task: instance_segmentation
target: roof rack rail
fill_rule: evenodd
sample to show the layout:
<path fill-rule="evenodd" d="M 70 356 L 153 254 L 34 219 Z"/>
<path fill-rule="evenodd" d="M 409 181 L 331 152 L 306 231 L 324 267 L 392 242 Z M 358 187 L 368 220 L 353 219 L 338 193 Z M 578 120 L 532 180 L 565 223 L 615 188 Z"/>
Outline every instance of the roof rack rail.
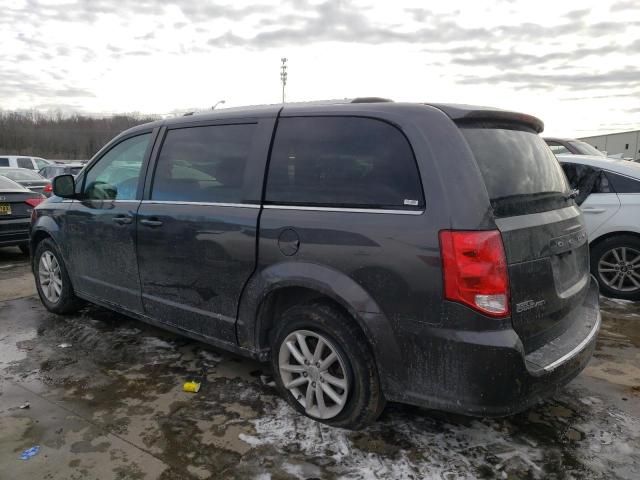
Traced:
<path fill-rule="evenodd" d="M 378 103 L 393 102 L 393 100 L 380 97 L 358 97 L 353 99 L 352 99 L 350 103 Z"/>

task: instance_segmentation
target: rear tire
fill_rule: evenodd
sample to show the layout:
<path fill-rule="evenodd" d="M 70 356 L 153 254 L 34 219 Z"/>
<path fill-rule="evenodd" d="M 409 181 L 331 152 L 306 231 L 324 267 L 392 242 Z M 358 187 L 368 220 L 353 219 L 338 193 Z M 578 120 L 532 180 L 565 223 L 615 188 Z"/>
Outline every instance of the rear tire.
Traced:
<path fill-rule="evenodd" d="M 358 430 L 375 421 L 383 410 L 386 402 L 382 392 L 375 362 L 367 341 L 355 321 L 330 304 L 318 302 L 291 307 L 283 314 L 272 342 L 271 359 L 276 384 L 282 396 L 299 412 L 317 421 L 336 427 Z M 293 344 L 296 354 L 292 351 L 288 343 Z M 318 353 L 318 345 L 322 342 L 321 346 Z"/>
<path fill-rule="evenodd" d="M 591 250 L 591 271 L 598 281 L 601 293 L 609 297 L 635 301 L 640 300 L 640 238 L 630 235 L 617 235 L 596 243 Z"/>
<path fill-rule="evenodd" d="M 55 243 L 50 239 L 45 239 L 38 244 L 33 255 L 33 267 L 37 290 L 42 303 L 51 312 L 58 314 L 68 314 L 77 312 L 82 307 L 82 301 L 75 295 L 67 270 L 57 247 Z"/>

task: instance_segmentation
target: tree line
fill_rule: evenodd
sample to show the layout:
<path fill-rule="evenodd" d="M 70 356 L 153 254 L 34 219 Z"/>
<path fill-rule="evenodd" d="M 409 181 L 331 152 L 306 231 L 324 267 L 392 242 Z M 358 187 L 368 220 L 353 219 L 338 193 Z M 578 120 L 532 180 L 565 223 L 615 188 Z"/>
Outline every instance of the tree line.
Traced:
<path fill-rule="evenodd" d="M 82 160 L 91 158 L 99 149 L 120 132 L 133 126 L 152 121 L 159 117 L 145 116 L 134 114 L 124 114 L 100 118 L 76 114 L 72 115 L 65 115 L 61 113 L 22 112 L 0 111 L 0 154 L 11 155 L 29 155 L 52 159 L 59 159 Z"/>

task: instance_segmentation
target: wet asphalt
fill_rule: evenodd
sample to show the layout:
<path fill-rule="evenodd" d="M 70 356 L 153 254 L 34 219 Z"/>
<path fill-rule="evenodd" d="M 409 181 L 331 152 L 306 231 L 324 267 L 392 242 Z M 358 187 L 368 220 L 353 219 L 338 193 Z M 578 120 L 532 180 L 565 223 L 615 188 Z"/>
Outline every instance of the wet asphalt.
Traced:
<path fill-rule="evenodd" d="M 502 419 L 475 419 L 390 403 L 378 423 L 360 433 L 333 429 L 299 416 L 278 397 L 267 366 L 226 353 L 91 305 L 75 316 L 63 317 L 48 313 L 37 300 L 27 258 L 13 248 L 0 249 L 0 479 L 198 479 L 213 478 L 298 479 L 335 478 L 358 479 L 396 478 L 419 479 L 640 479 L 640 304 L 602 299 L 603 324 L 595 355 L 586 370 L 555 397 L 521 414 Z M 196 394 L 182 392 L 183 382 L 193 379 L 202 381 L 202 389 Z M 41 450 L 27 461 L 19 458 L 24 450 L 37 445 Z"/>

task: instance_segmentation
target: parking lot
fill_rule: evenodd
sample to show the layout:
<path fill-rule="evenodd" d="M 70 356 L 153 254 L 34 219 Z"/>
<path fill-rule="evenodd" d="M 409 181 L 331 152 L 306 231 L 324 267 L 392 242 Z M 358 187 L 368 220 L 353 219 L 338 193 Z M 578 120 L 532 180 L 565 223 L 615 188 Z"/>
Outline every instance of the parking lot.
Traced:
<path fill-rule="evenodd" d="M 585 371 L 552 399 L 528 411 L 507 419 L 474 419 L 395 404 L 388 405 L 380 420 L 366 431 L 352 432 L 325 427 L 295 413 L 276 394 L 267 366 L 228 354 L 96 307 L 87 307 L 76 317 L 60 317 L 46 312 L 37 298 L 27 259 L 17 248 L 0 248 L 0 461 L 2 478 L 101 479 L 255 478 L 259 479 L 312 478 L 513 478 L 640 478 L 640 305 L 601 298 L 603 324 L 595 356 Z M 195 395 L 181 391 L 184 381 L 201 378 L 203 388 Z M 18 459 L 24 450 L 39 445 L 39 453 L 27 461 Z"/>

